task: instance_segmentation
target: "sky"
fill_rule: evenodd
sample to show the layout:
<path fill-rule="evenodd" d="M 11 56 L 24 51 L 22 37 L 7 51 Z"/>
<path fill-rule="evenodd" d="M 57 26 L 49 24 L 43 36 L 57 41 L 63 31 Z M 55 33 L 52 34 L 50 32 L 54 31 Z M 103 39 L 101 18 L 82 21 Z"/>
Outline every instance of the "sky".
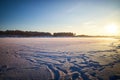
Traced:
<path fill-rule="evenodd" d="M 50 32 L 52 33 L 57 32 L 72 32 L 77 34 L 77 35 L 81 34 L 92 35 L 119 35 L 120 33 L 120 0 L 0 0 L 0 30 L 16 30 L 31 31 Z M 109 26 L 114 25 L 115 25 L 116 29 L 113 33 L 106 30 L 106 28 L 107 26 L 109 30 L 108 24 Z"/>

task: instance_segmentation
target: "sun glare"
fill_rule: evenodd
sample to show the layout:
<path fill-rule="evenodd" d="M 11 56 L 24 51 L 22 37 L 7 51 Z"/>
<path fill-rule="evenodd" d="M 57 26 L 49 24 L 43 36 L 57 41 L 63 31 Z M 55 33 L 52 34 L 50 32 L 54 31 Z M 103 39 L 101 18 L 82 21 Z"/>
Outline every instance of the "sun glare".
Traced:
<path fill-rule="evenodd" d="M 105 26 L 107 33 L 112 34 L 117 34 L 117 25 L 113 24 L 110 24 Z"/>

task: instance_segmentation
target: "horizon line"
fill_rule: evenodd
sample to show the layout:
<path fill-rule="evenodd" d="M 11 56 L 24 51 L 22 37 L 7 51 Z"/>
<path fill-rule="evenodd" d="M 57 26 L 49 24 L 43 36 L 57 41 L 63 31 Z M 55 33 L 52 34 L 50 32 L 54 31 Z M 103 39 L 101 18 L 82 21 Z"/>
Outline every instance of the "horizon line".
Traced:
<path fill-rule="evenodd" d="M 0 30 L 0 32 L 3 31 L 3 32 L 8 31 L 16 31 L 29 32 L 36 32 L 41 33 L 39 32 L 50 33 L 52 35 L 55 33 L 72 33 L 76 36 L 74 37 L 80 37 L 78 36 L 82 37 L 80 36 L 87 37 L 120 37 L 120 36 L 116 35 L 117 36 L 113 35 L 94 35 L 82 34 L 83 33 L 79 34 L 76 35 L 76 33 L 68 31 L 64 32 L 66 31 L 53 32 L 45 31 L 36 31 L 24 30 L 19 30 L 15 29 L 17 30 Z"/>

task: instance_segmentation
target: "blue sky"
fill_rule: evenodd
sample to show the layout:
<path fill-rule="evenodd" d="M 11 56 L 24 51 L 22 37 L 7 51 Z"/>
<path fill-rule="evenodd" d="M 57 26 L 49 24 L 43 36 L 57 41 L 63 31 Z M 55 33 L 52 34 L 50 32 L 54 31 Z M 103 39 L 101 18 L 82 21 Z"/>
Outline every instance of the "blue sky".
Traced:
<path fill-rule="evenodd" d="M 120 0 L 0 0 L 0 30 L 17 30 L 32 31 L 51 32 L 51 33 L 56 32 L 73 32 L 79 34 L 98 35 L 113 35 L 111 34 L 106 32 L 104 28 L 107 25 L 113 24 L 117 25 L 118 29 L 120 29 L 120 4 Z"/>

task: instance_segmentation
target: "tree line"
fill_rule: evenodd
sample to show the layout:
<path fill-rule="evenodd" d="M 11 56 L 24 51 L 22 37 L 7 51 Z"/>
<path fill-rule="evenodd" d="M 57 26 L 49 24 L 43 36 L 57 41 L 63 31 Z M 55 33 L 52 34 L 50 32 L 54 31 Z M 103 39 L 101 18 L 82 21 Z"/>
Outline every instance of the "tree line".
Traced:
<path fill-rule="evenodd" d="M 59 32 L 51 34 L 50 32 L 42 32 L 32 31 L 28 31 L 14 30 L 7 30 L 5 31 L 0 31 L 0 37 L 7 37 L 5 36 L 10 37 L 74 37 L 75 35 L 75 33 L 69 32 Z"/>

